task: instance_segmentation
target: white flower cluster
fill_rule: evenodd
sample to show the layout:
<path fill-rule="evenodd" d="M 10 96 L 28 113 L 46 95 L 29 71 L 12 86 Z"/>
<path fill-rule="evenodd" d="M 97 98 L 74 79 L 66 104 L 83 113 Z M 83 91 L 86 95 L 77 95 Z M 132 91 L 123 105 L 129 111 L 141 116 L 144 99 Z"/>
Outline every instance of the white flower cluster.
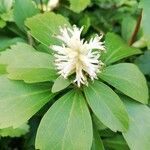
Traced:
<path fill-rule="evenodd" d="M 80 87 L 82 83 L 83 84 L 87 84 L 87 76 L 88 76 L 93 80 L 97 78 L 97 73 L 100 72 L 101 68 L 103 64 L 99 58 L 102 51 L 105 51 L 104 43 L 102 41 L 101 43 L 102 36 L 97 36 L 93 38 L 91 38 L 89 42 L 85 41 L 83 40 L 85 39 L 81 39 L 81 33 L 83 29 L 83 27 L 80 29 L 78 28 L 74 25 L 72 28 L 68 27 L 60 28 L 60 34 L 55 37 L 62 41 L 62 45 L 61 46 L 57 45 L 53 45 L 51 48 L 55 51 L 55 64 L 57 68 L 59 74 L 65 78 L 66 78 L 72 74 L 75 73 L 75 77 L 74 82 L 77 83 L 78 87 Z"/>
<path fill-rule="evenodd" d="M 49 0 L 47 6 L 47 10 L 50 11 L 57 7 L 59 3 L 59 0 Z"/>
<path fill-rule="evenodd" d="M 47 12 L 47 11 L 51 11 L 59 6 L 59 0 L 49 0 L 47 4 L 41 4 L 43 5 L 39 4 L 38 7 L 40 9 L 42 9 L 42 11 Z"/>

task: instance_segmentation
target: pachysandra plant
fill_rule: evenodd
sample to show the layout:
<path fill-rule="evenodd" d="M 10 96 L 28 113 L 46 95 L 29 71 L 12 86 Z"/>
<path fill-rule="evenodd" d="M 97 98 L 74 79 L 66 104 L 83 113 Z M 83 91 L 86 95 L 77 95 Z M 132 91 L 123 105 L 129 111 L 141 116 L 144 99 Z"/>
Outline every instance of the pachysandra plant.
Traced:
<path fill-rule="evenodd" d="M 82 39 L 82 33 L 83 27 L 80 28 L 75 25 L 71 26 L 69 22 L 62 16 L 54 13 L 46 13 L 37 15 L 26 20 L 26 26 L 29 30 L 31 35 L 41 44 L 48 49 L 48 52 L 39 51 L 37 47 L 34 48 L 27 44 L 21 42 L 0 53 L 0 86 L 2 90 L 0 92 L 0 128 L 6 128 L 10 127 L 17 128 L 26 122 L 50 101 L 50 103 L 53 99 L 53 104 L 44 115 L 37 130 L 36 141 L 35 140 L 36 149 L 45 150 L 90 150 L 93 146 L 93 144 L 98 132 L 95 126 L 94 116 L 105 126 L 115 132 L 119 131 L 122 133 L 130 147 L 134 149 L 135 147 L 129 141 L 131 130 L 130 128 L 132 125 L 130 112 L 126 103 L 127 99 L 123 95 L 130 97 L 131 101 L 136 101 L 142 103 L 137 105 L 143 106 L 148 103 L 148 90 L 145 78 L 136 65 L 129 63 L 121 63 L 113 64 L 120 60 L 135 54 L 140 54 L 141 50 L 127 46 L 125 42 L 118 36 L 112 33 L 104 35 L 105 43 L 101 34 L 92 37 L 88 40 Z"/>

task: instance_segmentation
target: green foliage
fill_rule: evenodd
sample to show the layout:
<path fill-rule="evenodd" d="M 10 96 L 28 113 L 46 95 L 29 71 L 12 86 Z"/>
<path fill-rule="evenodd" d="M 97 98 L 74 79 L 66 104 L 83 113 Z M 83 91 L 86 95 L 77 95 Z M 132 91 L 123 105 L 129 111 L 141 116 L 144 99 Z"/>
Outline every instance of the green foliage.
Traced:
<path fill-rule="evenodd" d="M 149 150 L 150 144 L 150 112 L 148 104 L 149 95 L 147 83 L 150 83 L 150 53 L 146 50 L 150 48 L 150 37 L 149 0 L 117 0 L 59 0 L 57 7 L 51 5 L 52 0 L 0 0 L 0 103 L 0 149 L 5 150 L 20 149 L 61 150 Z M 71 30 L 73 25 L 80 27 L 84 27 L 80 38 L 80 32 L 74 27 L 75 33 Z M 103 38 L 98 42 L 99 38 L 93 38 L 97 34 L 104 34 Z M 101 42 L 105 44 L 106 51 L 102 52 L 100 48 Z M 53 45 L 62 46 L 55 50 Z M 82 85 L 77 84 L 76 79 Z"/>
<path fill-rule="evenodd" d="M 90 3 L 90 0 L 77 0 L 79 1 L 75 0 L 69 0 L 70 2 L 70 9 L 75 12 L 78 13 L 79 13 L 85 9 Z"/>
<path fill-rule="evenodd" d="M 103 142 L 105 146 L 105 147 L 110 148 L 112 148 L 116 150 L 122 150 L 120 149 L 125 150 L 130 150 L 126 142 L 122 136 L 120 135 L 115 135 L 115 136 L 107 138 L 104 139 Z"/>
<path fill-rule="evenodd" d="M 0 51 L 4 50 L 11 45 L 16 44 L 18 42 L 24 42 L 24 40 L 23 39 L 18 37 L 12 38 L 5 36 L 0 36 Z"/>
<path fill-rule="evenodd" d="M 117 131 L 126 131 L 128 128 L 128 116 L 124 106 L 119 97 L 106 85 L 101 82 L 96 82 L 95 80 L 94 84 L 90 84 L 89 86 L 84 88 L 84 93 L 85 91 L 86 98 L 92 110 L 102 123 L 107 126 L 112 130 L 116 132 Z"/>
<path fill-rule="evenodd" d="M 136 26 L 136 19 L 134 17 L 128 16 L 124 18 L 122 22 L 122 30 L 121 28 L 122 37 L 129 43 L 131 39 L 131 38 Z"/>
<path fill-rule="evenodd" d="M 96 128 L 98 129 L 96 130 L 103 130 L 107 129 L 107 127 L 93 114 L 92 117 L 94 123 Z"/>
<path fill-rule="evenodd" d="M 1 14 L 2 12 L 6 12 L 11 9 L 13 2 L 13 0 L 1 0 L 0 3 L 0 10 Z"/>
<path fill-rule="evenodd" d="M 6 66 L 6 71 L 8 74 L 8 78 L 15 80 L 23 80 L 28 83 L 40 82 L 49 81 L 53 80 L 57 78 L 56 72 L 54 68 L 52 56 L 45 53 L 39 52 L 38 52 L 32 47 L 26 44 L 22 43 L 18 43 L 18 44 L 11 47 L 11 49 L 9 49 L 3 52 L 1 52 L 0 59 L 0 64 Z"/>
<path fill-rule="evenodd" d="M 62 26 L 69 25 L 69 23 L 66 18 L 58 14 L 54 14 L 53 12 L 49 13 L 46 13 L 37 15 L 32 18 L 27 19 L 26 24 L 26 25 L 31 31 L 32 36 L 38 40 L 38 41 L 47 46 L 51 46 L 49 45 L 56 43 L 57 41 L 55 37 L 53 36 L 59 31 L 59 27 Z"/>
<path fill-rule="evenodd" d="M 13 16 L 12 9 L 11 9 L 13 4 L 13 0 L 0 0 L 0 29 L 1 29 L 5 27 L 7 23 L 7 21 L 11 21 L 9 22 L 13 21 Z"/>
<path fill-rule="evenodd" d="M 146 51 L 146 52 L 135 60 L 135 64 L 137 64 L 141 71 L 146 75 L 150 75 L 150 52 L 148 51 Z"/>
<path fill-rule="evenodd" d="M 0 129 L 0 135 L 1 137 L 5 137 L 9 136 L 12 137 L 19 137 L 27 133 L 28 131 L 29 133 L 29 125 L 25 123 L 23 125 L 19 126 L 20 127 L 13 129 L 15 128 L 10 127 L 2 129 Z"/>
<path fill-rule="evenodd" d="M 147 44 L 147 45 L 150 50 L 150 30 L 149 26 L 150 22 L 150 16 L 149 18 L 150 11 L 149 7 L 150 5 L 150 1 L 148 0 L 141 0 L 140 7 L 143 8 L 143 12 L 142 25 L 144 34 Z"/>
<path fill-rule="evenodd" d="M 51 94 L 50 89 L 50 84 L 26 84 L 20 81 L 12 81 L 8 79 L 7 78 L 5 75 L 1 75 L 0 78 L 0 88 L 4 90 L 1 90 L 0 93 L 0 98 L 1 96 L 0 103 L 0 128 L 6 128 L 12 126 L 14 128 L 18 127 L 24 123 L 28 120 L 38 111 L 53 97 L 53 94 Z"/>
<path fill-rule="evenodd" d="M 102 79 L 107 82 L 111 85 L 115 87 L 115 88 L 119 90 L 128 96 L 144 104 L 147 104 L 148 102 L 148 91 L 146 81 L 143 75 L 138 68 L 134 64 L 126 63 L 120 63 L 116 65 L 108 66 L 100 75 L 101 79 Z"/>
<path fill-rule="evenodd" d="M 64 149 L 75 150 L 73 149 L 80 150 L 90 150 L 90 149 L 92 142 L 92 123 L 89 111 L 84 99 L 81 93 L 77 91 L 71 91 L 62 97 L 55 103 L 53 105 L 44 116 L 42 120 L 37 133 L 36 144 L 36 148 L 39 149 L 45 150 L 52 149 L 59 149 L 66 150 Z"/>
<path fill-rule="evenodd" d="M 150 108 L 144 105 L 137 103 L 134 102 L 130 99 L 126 97 L 121 97 L 124 101 L 128 112 L 129 114 L 129 118 L 130 120 L 129 125 L 130 123 L 129 130 L 125 133 L 123 133 L 123 135 L 127 142 L 131 150 L 148 150 L 150 146 L 149 140 L 150 138 L 150 132 L 148 132 L 150 129 Z"/>
<path fill-rule="evenodd" d="M 8 21 L 9 22 L 13 22 L 14 21 L 13 18 L 13 10 L 11 9 L 7 11 L 7 12 L 0 15 L 1 19 L 6 22 Z"/>
<path fill-rule="evenodd" d="M 39 12 L 38 9 L 37 9 L 35 4 L 30 0 L 15 0 L 14 7 L 14 18 L 15 22 L 17 25 L 21 30 L 25 30 L 24 21 L 28 18 L 35 15 Z"/>
<path fill-rule="evenodd" d="M 68 80 L 64 80 L 64 77 L 63 79 L 60 75 L 55 81 L 52 87 L 52 93 L 58 92 L 64 89 L 70 85 L 72 83 Z"/>
<path fill-rule="evenodd" d="M 93 133 L 93 141 L 92 145 L 91 150 L 104 150 L 103 142 L 102 141 L 99 134 L 98 135 L 98 130 L 97 132 L 96 128 L 94 128 Z"/>
<path fill-rule="evenodd" d="M 6 22 L 5 21 L 0 19 L 0 28 L 2 28 L 6 26 Z"/>
<path fill-rule="evenodd" d="M 108 33 L 106 36 L 106 50 L 107 48 L 106 54 L 105 52 L 102 56 L 102 58 L 105 63 L 106 64 L 108 65 L 117 61 L 124 58 L 137 54 L 139 54 L 142 52 L 138 49 L 130 47 L 118 36 L 112 33 Z"/>

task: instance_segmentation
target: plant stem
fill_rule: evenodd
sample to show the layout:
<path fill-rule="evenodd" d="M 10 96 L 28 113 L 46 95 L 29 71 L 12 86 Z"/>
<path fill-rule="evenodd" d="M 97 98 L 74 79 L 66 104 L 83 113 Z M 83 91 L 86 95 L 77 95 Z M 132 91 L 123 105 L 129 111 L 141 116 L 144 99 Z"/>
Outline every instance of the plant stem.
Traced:
<path fill-rule="evenodd" d="M 142 17 L 142 9 L 139 16 L 140 17 L 138 17 L 136 25 L 133 33 L 130 40 L 129 39 L 129 44 L 130 46 L 135 42 L 136 38 L 137 35 L 140 28 L 141 21 Z"/>
<path fill-rule="evenodd" d="M 32 47 L 33 43 L 33 39 L 29 31 L 27 31 L 28 42 L 30 46 L 31 45 Z"/>
<path fill-rule="evenodd" d="M 40 0 L 41 9 L 41 13 L 45 12 L 44 11 L 44 7 L 43 2 L 44 1 Z"/>

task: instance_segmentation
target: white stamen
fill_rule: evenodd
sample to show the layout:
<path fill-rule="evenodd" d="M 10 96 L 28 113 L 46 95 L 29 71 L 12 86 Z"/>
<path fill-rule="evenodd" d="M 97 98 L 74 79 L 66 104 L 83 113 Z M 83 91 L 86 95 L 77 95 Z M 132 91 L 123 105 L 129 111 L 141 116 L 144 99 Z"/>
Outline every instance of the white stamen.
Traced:
<path fill-rule="evenodd" d="M 78 86 L 79 87 L 83 84 L 88 84 L 87 81 L 87 76 L 89 76 L 92 80 L 97 79 L 97 73 L 99 73 L 103 64 L 99 59 L 100 56 L 102 51 L 106 51 L 105 50 L 104 42 L 101 42 L 102 36 L 97 36 L 93 38 L 91 38 L 89 42 L 85 41 L 81 38 L 81 33 L 83 29 L 83 26 L 81 29 L 77 28 L 75 25 L 71 28 L 68 27 L 60 28 L 60 34 L 55 37 L 62 41 L 62 46 L 54 45 L 51 47 L 55 52 L 55 64 L 57 68 L 59 74 L 66 78 L 70 75 L 74 73 L 76 74 L 74 81 Z"/>

